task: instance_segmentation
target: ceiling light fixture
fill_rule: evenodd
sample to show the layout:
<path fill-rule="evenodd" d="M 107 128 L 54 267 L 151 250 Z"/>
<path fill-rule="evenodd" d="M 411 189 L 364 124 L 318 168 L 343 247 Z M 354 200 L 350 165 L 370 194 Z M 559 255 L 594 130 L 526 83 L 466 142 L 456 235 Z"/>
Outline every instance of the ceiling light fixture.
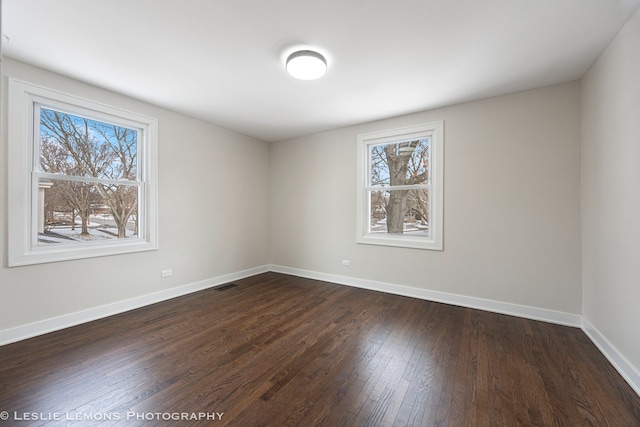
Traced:
<path fill-rule="evenodd" d="M 298 79 L 305 80 L 314 80 L 320 78 L 326 73 L 327 67 L 326 59 L 321 54 L 314 51 L 306 50 L 300 50 L 302 51 L 297 51 L 288 56 L 286 63 L 286 69 L 290 75 Z"/>

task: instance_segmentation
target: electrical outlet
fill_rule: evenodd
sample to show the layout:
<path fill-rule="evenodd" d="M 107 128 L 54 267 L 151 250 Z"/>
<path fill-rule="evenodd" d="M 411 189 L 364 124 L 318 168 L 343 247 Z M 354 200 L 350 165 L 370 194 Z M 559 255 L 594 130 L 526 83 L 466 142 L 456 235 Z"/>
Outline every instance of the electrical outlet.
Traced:
<path fill-rule="evenodd" d="M 350 260 L 342 260 L 342 266 L 350 266 Z"/>
<path fill-rule="evenodd" d="M 170 277 L 172 274 L 172 270 L 170 269 L 166 270 L 161 271 L 161 277 L 163 278 Z"/>

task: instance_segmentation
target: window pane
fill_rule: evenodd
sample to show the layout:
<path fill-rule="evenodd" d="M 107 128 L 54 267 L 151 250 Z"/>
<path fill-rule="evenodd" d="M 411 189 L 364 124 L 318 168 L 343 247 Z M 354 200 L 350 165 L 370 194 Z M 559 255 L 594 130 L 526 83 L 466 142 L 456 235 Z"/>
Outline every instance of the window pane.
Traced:
<path fill-rule="evenodd" d="M 429 194 L 427 189 L 417 189 L 415 190 L 396 190 L 370 191 L 370 218 L 369 233 L 414 235 L 426 237 L 430 237 L 429 226 L 430 213 L 429 208 Z"/>
<path fill-rule="evenodd" d="M 40 108 L 40 141 L 39 158 L 41 171 L 49 173 L 119 180 L 137 180 L 137 164 L 138 130 L 131 129 L 45 108 Z"/>
<path fill-rule="evenodd" d="M 430 156 L 430 138 L 426 137 L 418 140 L 410 140 L 380 145 L 374 145 L 370 146 L 370 186 L 394 186 L 424 184 L 430 182 L 429 170 Z"/>
<path fill-rule="evenodd" d="M 38 246 L 57 244 L 70 244 L 138 237 L 138 208 L 139 188 L 135 185 L 111 185 L 52 179 L 38 179 L 38 237 L 37 242 Z"/>

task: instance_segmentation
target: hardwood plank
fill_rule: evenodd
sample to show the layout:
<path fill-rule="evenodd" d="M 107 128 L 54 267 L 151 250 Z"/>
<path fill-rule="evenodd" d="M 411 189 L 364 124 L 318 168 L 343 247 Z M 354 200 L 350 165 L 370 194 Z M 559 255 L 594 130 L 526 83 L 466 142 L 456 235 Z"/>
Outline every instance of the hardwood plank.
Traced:
<path fill-rule="evenodd" d="M 222 291 L 210 289 L 101 320 L 0 347 L 0 409 L 13 415 L 111 416 L 85 425 L 132 425 L 311 426 L 552 426 L 557 425 L 640 426 L 640 399 L 581 330 L 274 273 L 267 273 L 235 282 L 235 286 Z M 221 420 L 126 420 L 127 416 L 211 414 L 223 413 Z M 13 421 L 18 425 L 65 425 L 65 420 Z"/>

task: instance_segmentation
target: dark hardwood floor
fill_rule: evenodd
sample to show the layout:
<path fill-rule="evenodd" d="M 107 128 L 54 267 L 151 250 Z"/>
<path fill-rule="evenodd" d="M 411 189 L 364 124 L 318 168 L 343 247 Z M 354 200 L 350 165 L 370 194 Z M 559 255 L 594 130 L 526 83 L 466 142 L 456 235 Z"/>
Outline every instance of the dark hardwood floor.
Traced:
<path fill-rule="evenodd" d="M 640 399 L 579 329 L 550 324 L 272 273 L 268 273 L 236 282 L 237 286 L 221 291 L 211 289 L 72 328 L 0 347 L 0 408 L 9 419 L 0 425 L 150 425 L 287 426 L 640 426 Z"/>

